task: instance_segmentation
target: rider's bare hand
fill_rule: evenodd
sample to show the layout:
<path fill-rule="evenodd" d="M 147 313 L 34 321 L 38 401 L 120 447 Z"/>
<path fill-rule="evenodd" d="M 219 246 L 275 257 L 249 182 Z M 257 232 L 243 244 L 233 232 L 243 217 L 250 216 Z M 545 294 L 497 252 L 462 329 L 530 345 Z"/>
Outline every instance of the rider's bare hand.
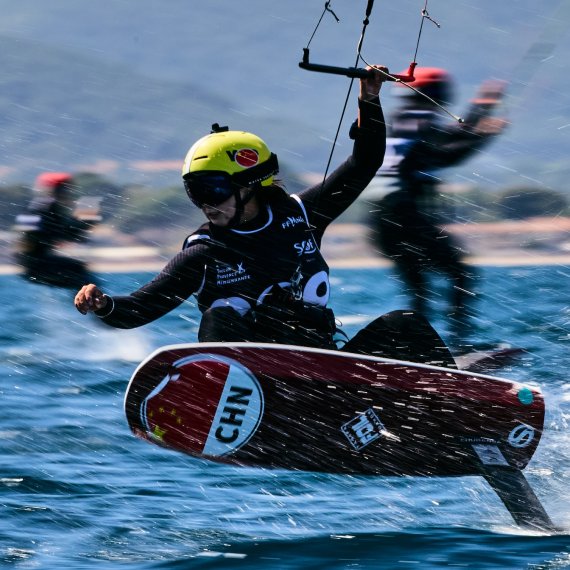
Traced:
<path fill-rule="evenodd" d="M 107 305 L 108 299 L 96 285 L 92 284 L 89 284 L 82 287 L 76 295 L 74 302 L 75 306 L 80 313 L 85 314 L 104 308 Z"/>

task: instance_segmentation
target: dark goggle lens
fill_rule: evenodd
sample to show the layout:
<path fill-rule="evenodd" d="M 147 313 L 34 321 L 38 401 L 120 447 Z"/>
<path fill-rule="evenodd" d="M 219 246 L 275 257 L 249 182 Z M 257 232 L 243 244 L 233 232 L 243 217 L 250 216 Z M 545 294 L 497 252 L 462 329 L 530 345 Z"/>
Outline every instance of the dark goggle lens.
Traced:
<path fill-rule="evenodd" d="M 217 206 L 229 199 L 234 193 L 234 187 L 229 176 L 217 175 L 203 175 L 189 177 L 184 180 L 186 191 L 190 199 L 197 207 L 201 208 L 205 205 L 213 206 Z"/>

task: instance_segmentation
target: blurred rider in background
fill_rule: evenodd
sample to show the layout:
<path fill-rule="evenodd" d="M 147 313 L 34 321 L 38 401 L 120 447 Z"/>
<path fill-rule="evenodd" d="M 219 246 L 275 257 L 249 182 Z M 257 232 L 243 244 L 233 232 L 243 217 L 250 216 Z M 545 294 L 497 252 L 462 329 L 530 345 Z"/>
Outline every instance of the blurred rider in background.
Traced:
<path fill-rule="evenodd" d="M 88 231 L 101 219 L 97 213 L 89 212 L 78 212 L 76 203 L 77 187 L 74 183 L 73 176 L 66 172 L 45 172 L 38 176 L 34 185 L 34 197 L 29 205 L 26 213 L 17 216 L 15 230 L 20 232 L 15 259 L 23 269 L 25 278 L 35 283 L 72 289 L 76 289 L 86 282 L 92 280 L 89 270 L 83 261 L 69 257 L 60 251 L 60 246 L 66 243 L 76 243 L 88 241 Z"/>
<path fill-rule="evenodd" d="M 503 82 L 488 81 L 481 86 L 462 123 L 443 121 L 444 111 L 437 105 L 446 106 L 453 101 L 453 80 L 445 69 L 424 67 L 415 69 L 415 81 L 411 84 L 417 91 L 406 89 L 402 94 L 402 103 L 390 119 L 385 160 L 377 176 L 389 177 L 395 190 L 390 192 L 373 206 L 370 220 L 373 239 L 382 253 L 392 260 L 412 301 L 413 310 L 428 317 L 432 287 L 428 278 L 429 272 L 446 277 L 450 288 L 450 308 L 448 312 L 451 336 L 460 339 L 468 335 L 472 324 L 473 302 L 476 297 L 476 272 L 464 262 L 463 246 L 442 225 L 450 222 L 450 213 L 442 204 L 439 186 L 441 182 L 440 173 L 442 169 L 459 165 L 502 132 L 507 123 L 504 119 L 493 117 L 492 113 L 501 101 L 504 89 Z"/>

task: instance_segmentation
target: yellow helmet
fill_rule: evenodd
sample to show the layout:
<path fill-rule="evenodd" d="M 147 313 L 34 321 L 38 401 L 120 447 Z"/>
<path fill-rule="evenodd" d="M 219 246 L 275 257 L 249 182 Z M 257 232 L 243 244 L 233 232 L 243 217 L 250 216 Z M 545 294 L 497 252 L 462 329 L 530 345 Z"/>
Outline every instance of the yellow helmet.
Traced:
<path fill-rule="evenodd" d="M 195 197 L 196 191 L 200 194 L 198 202 L 203 203 L 203 182 L 207 182 L 207 187 L 211 190 L 213 185 L 221 191 L 221 186 L 227 186 L 227 197 L 231 196 L 230 188 L 257 186 L 268 186 L 273 183 L 274 175 L 278 173 L 278 164 L 276 155 L 271 153 L 265 142 L 257 136 L 251 133 L 240 131 L 232 131 L 214 124 L 212 133 L 199 139 L 189 150 L 183 163 L 182 174 L 187 192 L 192 200 L 196 202 Z M 220 184 L 220 180 L 225 180 L 227 184 Z M 215 183 L 209 181 L 213 175 Z"/>

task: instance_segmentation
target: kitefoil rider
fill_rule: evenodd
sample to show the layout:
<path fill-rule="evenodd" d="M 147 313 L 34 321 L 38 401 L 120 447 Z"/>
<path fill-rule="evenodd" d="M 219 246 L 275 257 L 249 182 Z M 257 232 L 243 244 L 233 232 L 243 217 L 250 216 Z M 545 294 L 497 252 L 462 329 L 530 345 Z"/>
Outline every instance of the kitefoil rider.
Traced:
<path fill-rule="evenodd" d="M 82 314 L 93 312 L 109 325 L 120 328 L 132 328 L 147 324 L 170 312 L 192 295 L 196 296 L 202 316 L 198 333 L 199 342 L 268 342 L 334 349 L 335 318 L 328 304 L 330 294 L 329 269 L 319 249 L 323 235 L 328 226 L 354 202 L 381 166 L 385 150 L 386 130 L 379 95 L 384 75 L 376 70 L 369 77 L 361 79 L 357 118 L 349 133 L 354 142 L 352 154 L 322 182 L 290 196 L 275 179 L 278 169 L 277 158 L 260 138 L 248 132 L 233 131 L 214 125 L 213 132 L 197 141 L 186 154 L 182 172 L 185 189 L 191 201 L 204 212 L 208 222 L 186 238 L 182 249 L 154 279 L 129 295 L 109 296 L 93 283 L 83 286 L 75 298 L 75 305 Z M 453 360 L 440 338 L 424 318 L 410 312 L 396 311 L 375 320 L 346 344 L 344 350 L 453 366 Z"/>

